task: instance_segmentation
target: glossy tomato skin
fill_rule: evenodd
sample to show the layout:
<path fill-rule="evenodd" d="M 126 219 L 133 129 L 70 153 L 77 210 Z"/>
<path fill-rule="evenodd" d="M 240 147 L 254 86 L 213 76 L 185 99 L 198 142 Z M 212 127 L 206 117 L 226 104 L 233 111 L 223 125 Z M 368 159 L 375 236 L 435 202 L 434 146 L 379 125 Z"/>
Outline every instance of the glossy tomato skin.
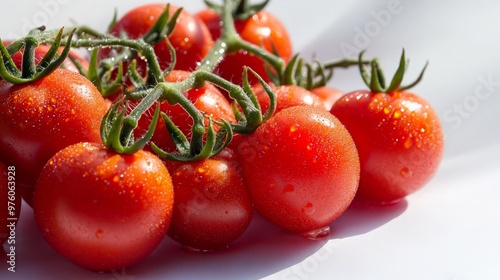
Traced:
<path fill-rule="evenodd" d="M 336 88 L 325 86 L 323 86 L 312 89 L 310 91 L 322 100 L 326 110 L 329 112 L 337 100 L 339 100 L 344 94 L 345 93 Z"/>
<path fill-rule="evenodd" d="M 58 69 L 41 80 L 23 85 L 14 85 L 4 81 L 0 81 L 0 144 L 0 161 L 16 167 L 18 186 L 28 188 L 27 195 L 23 196 L 30 205 L 32 192 L 39 173 L 45 164 L 56 152 L 69 145 L 83 141 L 94 142 L 100 142 L 99 124 L 108 107 L 101 94 L 89 80 L 79 74 L 66 69 Z"/>
<path fill-rule="evenodd" d="M 261 46 L 269 52 L 273 52 L 273 44 L 279 55 L 287 62 L 292 57 L 293 53 L 292 43 L 286 28 L 275 16 L 265 10 L 261 10 L 246 20 L 240 20 L 236 19 L 234 22 L 236 30 L 242 39 L 251 43 Z M 242 84 L 242 80 L 243 66 L 248 66 L 259 74 L 264 80 L 269 81 L 262 59 L 245 51 L 240 51 L 236 53 L 226 55 L 225 57 L 216 68 L 215 72 L 224 78 L 231 81 L 236 84 Z M 207 26 L 214 40 L 218 39 L 221 34 L 220 16 L 214 11 L 210 9 L 204 9 L 196 14 Z M 250 84 L 254 84 L 259 81 L 253 75 L 249 75 Z"/>
<path fill-rule="evenodd" d="M 193 89 L 183 93 L 194 105 L 199 111 L 216 120 L 224 119 L 229 122 L 235 122 L 235 117 L 231 105 L 222 93 L 213 85 L 209 83 L 205 83 L 201 88 Z M 190 136 L 193 121 L 190 115 L 179 105 L 171 105 L 165 101 L 161 103 L 161 111 L 167 114 L 172 120 L 186 136 Z M 159 120 L 156 129 L 151 141 L 166 151 L 172 152 L 176 151 L 175 146 L 171 139 L 163 120 Z M 168 74 L 165 78 L 167 82 L 180 82 L 188 78 L 191 72 L 179 70 L 174 70 Z M 150 114 L 140 119 L 139 126 L 138 135 L 141 135 L 147 130 L 153 114 L 152 108 Z M 215 131 L 218 131 L 218 126 L 214 124 Z M 149 144 L 145 149 L 150 149 Z M 204 124 L 208 125 L 208 119 Z"/>
<path fill-rule="evenodd" d="M 285 85 L 277 86 L 271 83 L 268 84 L 276 95 L 276 105 L 275 114 L 282 110 L 289 107 L 296 106 L 305 105 L 317 107 L 326 109 L 326 107 L 321 99 L 310 91 L 304 88 L 294 85 Z M 252 91 L 256 96 L 259 103 L 261 107 L 261 111 L 264 113 L 267 111 L 270 105 L 270 100 L 268 95 L 260 83 L 252 86 Z"/>
<path fill-rule="evenodd" d="M 9 248 L 15 241 L 15 239 L 9 237 L 14 237 L 16 236 L 11 234 L 14 232 L 21 209 L 21 197 L 16 189 L 16 171 L 14 166 L 7 166 L 0 162 L 0 206 L 2 207 L 0 210 L 0 246 L 6 242 Z"/>
<path fill-rule="evenodd" d="M 442 129 L 437 115 L 429 104 L 422 98 L 412 93 L 401 91 L 393 92 L 389 94 L 364 91 L 349 93 L 336 102 L 331 111 L 348 129 L 357 145 L 360 157 L 361 167 L 360 184 L 357 197 L 363 200 L 378 203 L 387 203 L 396 202 L 424 186 L 432 177 L 436 171 L 441 160 L 444 145 Z"/>
<path fill-rule="evenodd" d="M 350 135 L 341 123 L 333 116 L 323 109 L 307 106 L 296 106 L 282 110 L 260 126 L 252 135 L 242 137 L 239 147 L 239 154 L 245 182 L 249 189 L 254 206 L 259 213 L 274 224 L 294 233 L 311 237 L 318 233 L 325 233 L 332 222 L 344 212 L 354 197 L 358 186 L 359 176 L 359 160 L 356 148 Z"/>
<path fill-rule="evenodd" d="M 138 263 L 151 253 L 163 239 L 168 229 L 172 215 L 173 201 L 173 189 L 170 175 L 160 159 L 148 152 L 142 150 L 132 155 L 122 155 L 109 151 L 100 144 L 90 143 L 78 143 L 62 150 L 49 160 L 42 172 L 36 186 L 33 206 L 36 223 L 44 239 L 54 250 L 79 266 L 96 271 L 109 271 L 131 266 Z"/>
<path fill-rule="evenodd" d="M 226 149 L 219 154 L 211 158 L 195 162 L 168 162 L 167 166 L 172 175 L 172 179 L 174 186 L 175 201 L 174 214 L 168 235 L 184 247 L 195 251 L 208 251 L 224 249 L 244 233 L 251 221 L 254 211 L 250 197 L 241 177 L 239 164 L 233 151 Z"/>
<path fill-rule="evenodd" d="M 175 69 L 191 71 L 197 67 L 197 63 L 201 61 L 213 45 L 213 40 L 205 24 L 199 19 L 183 9 L 178 18 L 175 26 L 168 38 L 175 50 L 176 56 L 176 62 Z M 129 11 L 119 19 L 110 31 L 110 34 L 119 37 L 121 33 L 125 33 L 130 39 L 136 39 L 147 33 L 167 6 L 162 3 L 153 3 L 139 6 Z M 164 69 L 169 66 L 172 60 L 168 46 L 163 40 L 154 46 L 154 49 L 161 67 Z M 179 7 L 170 4 L 169 15 L 172 16 Z M 109 56 L 105 51 L 101 57 Z M 138 67 L 146 67 L 144 65 Z"/>

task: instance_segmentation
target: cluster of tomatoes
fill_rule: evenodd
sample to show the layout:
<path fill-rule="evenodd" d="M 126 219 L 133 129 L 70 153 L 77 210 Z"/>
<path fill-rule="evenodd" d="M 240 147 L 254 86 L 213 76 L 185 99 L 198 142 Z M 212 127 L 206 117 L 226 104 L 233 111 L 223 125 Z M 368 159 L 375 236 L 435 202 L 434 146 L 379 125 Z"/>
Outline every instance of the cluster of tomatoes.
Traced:
<path fill-rule="evenodd" d="M 136 264 L 150 254 L 167 235 L 186 248 L 201 251 L 222 250 L 243 234 L 250 223 L 255 210 L 270 222 L 290 232 L 312 238 L 328 235 L 330 224 L 344 212 L 354 198 L 375 203 L 393 203 L 425 185 L 437 169 L 443 150 L 443 137 L 437 115 L 426 101 L 401 86 L 406 60 L 403 54 L 398 72 L 387 88 L 376 60 L 364 61 L 361 55 L 354 65 L 363 69 L 368 65 L 372 70 L 362 72 L 369 89 L 345 94 L 327 85 L 329 66 L 319 63 L 307 66 L 295 56 L 285 27 L 261 5 L 240 1 L 226 1 L 220 6 L 207 2 L 207 9 L 192 14 L 173 5 L 151 4 L 137 7 L 112 24 L 106 35 L 92 33 L 72 42 L 68 33 L 47 40 L 48 32 L 37 30 L 25 39 L 3 43 L 0 87 L 0 237 L 4 236 L 6 218 L 8 165 L 15 167 L 16 190 L 33 209 L 37 225 L 43 237 L 54 250 L 80 266 L 98 271 L 118 269 Z M 87 44 L 95 49 L 89 61 L 67 46 L 78 47 Z M 144 49 L 123 53 L 134 45 Z M 105 62 L 112 66 L 103 71 Z M 147 52 L 149 44 L 154 55 Z"/>

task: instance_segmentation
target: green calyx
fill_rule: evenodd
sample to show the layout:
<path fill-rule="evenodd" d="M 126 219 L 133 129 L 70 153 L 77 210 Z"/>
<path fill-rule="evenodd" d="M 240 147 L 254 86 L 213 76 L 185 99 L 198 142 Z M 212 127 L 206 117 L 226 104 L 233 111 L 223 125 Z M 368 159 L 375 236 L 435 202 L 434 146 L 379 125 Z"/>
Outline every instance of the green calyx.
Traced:
<path fill-rule="evenodd" d="M 192 143 L 187 138 L 165 113 L 161 113 L 161 115 L 166 124 L 167 130 L 177 149 L 178 153 L 168 153 L 161 149 L 153 141 L 151 144 L 152 150 L 161 158 L 176 161 L 196 161 L 208 158 L 219 153 L 221 151 L 229 144 L 232 139 L 232 135 L 233 135 L 231 126 L 228 122 L 224 120 L 218 123 L 222 128 L 216 133 L 213 126 L 213 120 L 209 118 L 208 130 L 206 134 L 206 139 L 202 147 L 198 152 L 194 151 Z"/>
<path fill-rule="evenodd" d="M 390 93 L 396 91 L 400 91 L 409 89 L 413 87 L 419 83 L 422 79 L 425 71 L 428 65 L 427 62 L 420 74 L 416 80 L 410 84 L 405 86 L 401 86 L 404 75 L 406 70 L 407 62 L 405 56 L 405 52 L 403 48 L 402 54 L 400 60 L 399 66 L 390 83 L 386 88 L 385 78 L 381 68 L 377 59 L 373 59 L 371 63 L 371 74 L 364 68 L 364 64 L 362 58 L 364 52 L 359 53 L 359 67 L 361 75 L 365 84 L 369 87 L 372 92 L 381 93 Z"/>
<path fill-rule="evenodd" d="M 232 14 L 233 18 L 240 20 L 245 20 L 257 13 L 265 8 L 269 1 L 270 0 L 265 0 L 262 2 L 255 4 L 250 4 L 248 0 L 232 0 L 233 4 Z M 222 15 L 223 7 L 208 0 L 204 0 L 205 4 L 210 8 L 217 12 L 217 13 Z"/>
<path fill-rule="evenodd" d="M 127 154 L 132 154 L 140 150 L 149 142 L 152 137 L 156 127 L 160 112 L 160 107 L 157 101 L 161 95 L 161 91 L 152 91 L 151 93 L 144 97 L 138 105 L 126 116 L 127 107 L 123 100 L 121 100 L 112 105 L 102 120 L 100 130 L 102 142 L 107 148 L 118 153 Z M 138 124 L 139 119 L 154 103 L 157 103 L 154 115 L 147 131 L 143 136 L 136 140 L 134 136 L 134 131 Z"/>
<path fill-rule="evenodd" d="M 58 53 L 59 48 L 62 44 L 62 40 L 64 32 L 63 28 L 59 30 L 49 50 L 38 64 L 35 61 L 35 50 L 43 39 L 42 32 L 44 28 L 32 30 L 28 36 L 14 42 L 6 48 L 0 39 L 0 77 L 9 82 L 15 84 L 24 84 L 36 81 L 48 75 L 58 68 L 68 56 L 71 48 L 71 40 L 75 30 L 71 30 L 67 37 L 62 53 Z M 20 70 L 13 61 L 11 55 L 24 48 Z M 45 33 L 44 35 L 49 35 L 53 33 Z"/>

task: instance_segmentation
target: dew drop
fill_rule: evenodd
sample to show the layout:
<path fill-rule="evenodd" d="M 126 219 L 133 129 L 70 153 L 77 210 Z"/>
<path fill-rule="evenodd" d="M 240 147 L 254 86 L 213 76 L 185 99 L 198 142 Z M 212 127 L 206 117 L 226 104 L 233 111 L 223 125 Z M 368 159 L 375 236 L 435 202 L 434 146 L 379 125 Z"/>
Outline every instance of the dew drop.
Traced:
<path fill-rule="evenodd" d="M 402 112 L 400 111 L 395 111 L 393 115 L 395 119 L 398 119 L 402 116 Z"/>
<path fill-rule="evenodd" d="M 409 149 L 413 146 L 413 142 L 411 138 L 407 138 L 407 139 L 404 143 L 404 147 L 407 149 Z"/>
<path fill-rule="evenodd" d="M 119 180 L 119 176 L 115 175 L 113 178 L 113 182 L 118 182 Z"/>
<path fill-rule="evenodd" d="M 392 110 L 390 109 L 392 108 L 386 107 L 383 109 L 383 112 L 386 114 L 390 114 Z"/>
<path fill-rule="evenodd" d="M 313 215 L 315 213 L 315 209 L 312 203 L 308 202 L 302 209 L 302 212 L 307 215 Z"/>
<path fill-rule="evenodd" d="M 407 167 L 405 167 L 400 170 L 400 175 L 404 178 L 410 178 L 412 175 L 412 171 Z"/>
<path fill-rule="evenodd" d="M 206 172 L 207 170 L 203 167 L 199 167 L 197 170 L 198 173 L 202 174 Z"/>
<path fill-rule="evenodd" d="M 303 234 L 302 235 L 307 238 L 313 240 L 317 240 L 322 239 L 330 235 L 330 227 L 328 226 L 325 227 L 318 229 L 312 230 Z"/>
<path fill-rule="evenodd" d="M 294 125 L 290 127 L 290 132 L 293 133 L 297 131 L 298 129 L 298 127 Z"/>

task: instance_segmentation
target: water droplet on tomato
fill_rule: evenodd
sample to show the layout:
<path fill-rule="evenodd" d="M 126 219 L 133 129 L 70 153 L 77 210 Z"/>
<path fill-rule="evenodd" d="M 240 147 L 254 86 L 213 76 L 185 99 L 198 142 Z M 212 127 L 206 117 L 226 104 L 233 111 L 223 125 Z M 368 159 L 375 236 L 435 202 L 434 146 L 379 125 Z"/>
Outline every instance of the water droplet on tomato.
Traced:
<path fill-rule="evenodd" d="M 386 114 L 390 114 L 392 110 L 391 108 L 387 107 L 386 106 L 383 110 L 384 113 Z"/>
<path fill-rule="evenodd" d="M 331 227 L 327 226 L 319 229 L 312 230 L 301 235 L 309 239 L 316 240 L 324 238 L 330 235 L 330 228 Z"/>
<path fill-rule="evenodd" d="M 290 128 L 290 133 L 293 133 L 297 131 L 298 130 L 298 126 L 294 125 L 293 124 Z"/>
<path fill-rule="evenodd" d="M 288 184 L 283 188 L 283 192 L 286 193 L 290 193 L 294 191 L 294 186 L 292 184 Z"/>
<path fill-rule="evenodd" d="M 98 229 L 95 234 L 96 238 L 101 238 L 103 234 L 103 230 L 102 229 Z"/>
<path fill-rule="evenodd" d="M 197 172 L 202 174 L 206 172 L 207 170 L 203 167 L 199 167 L 197 170 Z"/>
<path fill-rule="evenodd" d="M 412 175 L 412 171 L 407 167 L 405 167 L 400 170 L 400 175 L 404 178 L 410 178 Z"/>
<path fill-rule="evenodd" d="M 398 119 L 402 116 L 402 112 L 400 111 L 395 111 L 393 115 L 395 119 Z"/>
<path fill-rule="evenodd" d="M 407 149 L 409 149 L 413 146 L 413 142 L 411 138 L 407 138 L 407 139 L 404 143 L 404 147 Z"/>
<path fill-rule="evenodd" d="M 312 203 L 308 202 L 302 209 L 302 212 L 307 215 L 313 215 L 315 212 L 315 208 Z"/>

